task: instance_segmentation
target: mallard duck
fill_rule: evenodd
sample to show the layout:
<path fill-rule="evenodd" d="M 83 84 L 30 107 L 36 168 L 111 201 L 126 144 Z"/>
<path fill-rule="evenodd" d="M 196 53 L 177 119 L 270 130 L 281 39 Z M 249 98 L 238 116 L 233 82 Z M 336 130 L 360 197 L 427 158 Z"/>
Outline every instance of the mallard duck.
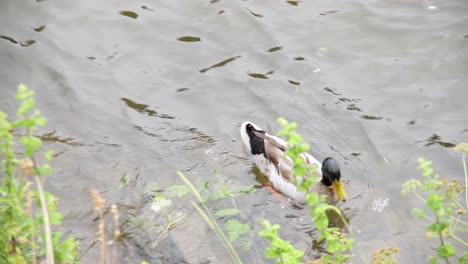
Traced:
<path fill-rule="evenodd" d="M 255 163 L 261 172 L 267 176 L 272 186 L 277 190 L 287 196 L 300 203 L 304 202 L 306 193 L 298 191 L 296 186 L 291 181 L 293 175 L 292 160 L 283 154 L 288 148 L 288 143 L 280 138 L 270 134 L 251 122 L 243 122 L 240 129 L 241 138 L 245 145 L 252 155 Z M 311 155 L 303 152 L 302 157 L 307 165 L 316 164 L 316 174 L 320 177 L 310 188 L 309 192 L 315 192 L 321 195 L 327 195 L 327 203 L 333 203 L 339 201 L 345 201 L 346 197 L 346 193 L 341 178 L 340 168 L 338 163 L 333 157 L 328 157 L 321 163 Z"/>

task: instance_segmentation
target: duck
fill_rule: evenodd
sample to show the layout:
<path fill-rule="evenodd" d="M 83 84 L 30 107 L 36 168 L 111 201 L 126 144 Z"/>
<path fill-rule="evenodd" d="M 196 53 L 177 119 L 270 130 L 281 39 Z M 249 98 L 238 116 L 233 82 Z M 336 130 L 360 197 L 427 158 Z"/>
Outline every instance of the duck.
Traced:
<path fill-rule="evenodd" d="M 241 124 L 240 131 L 241 138 L 245 146 L 249 151 L 252 156 L 256 166 L 268 179 L 272 187 L 296 202 L 301 203 L 305 203 L 306 193 L 299 191 L 296 185 L 292 182 L 293 174 L 293 164 L 291 159 L 283 154 L 290 146 L 286 141 L 270 133 L 263 130 L 252 122 L 246 121 Z M 312 184 L 308 191 L 327 196 L 326 202 L 330 204 L 340 201 L 345 201 L 347 196 L 341 177 L 340 167 L 337 161 L 332 157 L 326 157 L 321 163 L 309 153 L 302 153 L 301 156 L 306 164 L 310 166 L 316 165 L 316 174 L 318 177 L 317 181 Z"/>

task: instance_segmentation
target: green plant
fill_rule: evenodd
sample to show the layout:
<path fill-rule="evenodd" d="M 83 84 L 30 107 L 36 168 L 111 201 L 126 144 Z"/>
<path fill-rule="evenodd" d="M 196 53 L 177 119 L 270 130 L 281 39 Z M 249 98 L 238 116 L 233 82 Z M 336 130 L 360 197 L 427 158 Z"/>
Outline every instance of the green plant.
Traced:
<path fill-rule="evenodd" d="M 405 196 L 408 192 L 412 192 L 426 205 L 427 209 L 432 214 L 428 215 L 422 208 L 413 208 L 413 214 L 420 219 L 426 219 L 429 223 L 426 228 L 428 238 L 437 237 L 439 241 L 439 245 L 436 250 L 436 256 L 429 257 L 430 263 L 437 263 L 439 259 L 449 264 L 455 257 L 461 263 L 467 263 L 468 247 L 468 242 L 462 238 L 466 238 L 466 231 L 468 227 L 468 223 L 466 219 L 466 214 L 468 206 L 468 195 L 466 192 L 468 181 L 468 174 L 466 169 L 465 154 L 468 150 L 467 143 L 457 145 L 455 151 L 463 151 L 463 161 L 465 181 L 464 185 L 459 184 L 457 179 L 448 180 L 442 178 L 436 173 L 432 167 L 432 162 L 421 158 L 418 159 L 419 166 L 418 167 L 422 174 L 422 180 L 412 179 L 405 182 L 402 186 L 402 192 Z M 451 242 L 457 242 L 465 249 L 463 254 L 457 252 Z M 465 192 L 465 206 L 459 201 L 463 192 Z M 459 234 L 464 232 L 464 237 Z"/>
<path fill-rule="evenodd" d="M 35 107 L 35 103 L 32 92 L 23 85 L 19 85 L 16 98 L 21 102 L 17 112 L 17 120 L 10 122 L 6 113 L 0 111 L 0 152 L 2 156 L 2 181 L 0 187 L 0 222 L 4 224 L 0 234 L 0 262 L 19 263 L 38 263 L 39 258 L 45 257 L 46 263 L 50 264 L 56 261 L 60 263 L 74 263 L 76 260 L 78 243 L 72 237 L 62 238 L 61 232 L 53 232 L 51 226 L 61 224 L 62 215 L 57 211 L 56 206 L 58 199 L 44 190 L 42 181 L 44 176 L 52 174 L 52 170 L 47 163 L 40 164 L 37 154 L 42 144 L 42 140 L 32 134 L 40 126 L 45 126 L 46 120 Z M 52 152 L 44 152 L 44 159 L 49 162 L 52 158 Z M 19 139 L 22 148 L 14 147 L 18 139 L 13 135 L 24 134 Z"/>
<path fill-rule="evenodd" d="M 293 164 L 293 182 L 301 192 L 307 192 L 305 199 L 309 209 L 309 216 L 313 221 L 319 235 L 318 242 L 324 242 L 327 254 L 320 259 L 320 263 L 343 263 L 352 256 L 346 253 L 352 249 L 354 240 L 347 237 L 345 233 L 341 232 L 338 228 L 329 226 L 329 220 L 327 214 L 329 210 L 336 212 L 343 222 L 349 229 L 348 225 L 341 212 L 337 207 L 327 204 L 325 195 L 320 196 L 314 192 L 308 192 L 311 186 L 317 179 L 316 171 L 316 167 L 307 165 L 304 160 L 303 155 L 310 148 L 310 144 L 304 143 L 301 136 L 295 132 L 297 124 L 293 122 L 291 123 L 283 118 L 279 118 L 278 122 L 282 128 L 278 135 L 284 136 L 289 144 L 289 148 L 285 151 L 285 155 L 291 159 Z M 265 256 L 276 258 L 278 263 L 286 263 L 283 258 L 278 258 L 280 252 L 290 252 L 291 250 L 288 244 L 282 243 L 275 245 L 271 244 L 265 252 Z M 274 247 L 276 254 L 271 254 Z M 275 229 L 279 229 L 279 225 L 275 225 Z M 286 246 L 282 249 L 277 247 L 279 246 Z M 269 239 L 273 244 L 273 241 L 279 241 Z M 297 253 L 293 256 L 299 256 Z"/>
<path fill-rule="evenodd" d="M 270 241 L 270 245 L 265 249 L 265 255 L 267 258 L 276 259 L 276 263 L 289 264 L 300 264 L 304 254 L 301 250 L 294 248 L 289 241 L 285 241 L 280 238 L 278 234 L 278 230 L 280 229 L 280 225 L 276 224 L 272 225 L 268 220 L 263 220 L 262 224 L 263 230 L 259 232 L 259 235 L 264 237 Z"/>
<path fill-rule="evenodd" d="M 372 253 L 370 263 L 373 264 L 395 264 L 397 263 L 396 258 L 396 254 L 398 253 L 399 249 L 395 247 L 389 246 L 391 247 L 385 247 L 378 250 Z"/>
<path fill-rule="evenodd" d="M 178 176 L 183 180 L 186 185 L 195 196 L 202 207 L 201 207 L 196 203 L 192 200 L 191 202 L 194 207 L 210 227 L 211 229 L 215 231 L 219 238 L 230 255 L 234 263 L 242 263 L 242 261 L 235 250 L 231 242 L 234 235 L 235 236 L 239 236 L 241 232 L 244 233 L 245 227 L 240 227 L 240 229 L 244 229 L 240 232 L 236 232 L 230 235 L 230 239 L 225 235 L 208 209 L 200 193 L 193 185 L 188 178 L 185 177 L 181 172 L 177 172 Z M 234 227 L 239 227 L 239 225 L 234 225 Z"/>

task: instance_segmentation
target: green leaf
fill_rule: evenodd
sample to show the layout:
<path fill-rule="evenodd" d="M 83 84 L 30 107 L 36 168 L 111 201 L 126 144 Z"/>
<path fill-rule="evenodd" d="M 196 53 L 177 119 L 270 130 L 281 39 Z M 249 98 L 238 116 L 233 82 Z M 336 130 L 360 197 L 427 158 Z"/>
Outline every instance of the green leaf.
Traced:
<path fill-rule="evenodd" d="M 409 192 L 417 188 L 423 184 L 418 180 L 412 179 L 411 179 L 407 181 L 402 185 L 402 191 L 401 191 L 403 195 L 405 195 Z"/>
<path fill-rule="evenodd" d="M 27 157 L 31 157 L 33 153 L 37 151 L 40 147 L 42 143 L 42 141 L 40 138 L 33 136 L 25 136 L 27 137 L 22 137 L 20 140 L 23 145 L 24 145 L 25 149 L 25 154 Z"/>
<path fill-rule="evenodd" d="M 438 224 L 436 223 L 430 224 L 427 228 L 427 230 L 434 232 L 441 232 L 445 230 L 450 224 L 448 221 L 445 221 Z"/>
<path fill-rule="evenodd" d="M 316 211 L 315 214 L 314 222 L 318 230 L 324 229 L 328 227 L 329 221 L 327 216 L 325 212 L 326 211 L 319 210 L 321 211 Z"/>
<path fill-rule="evenodd" d="M 235 219 L 230 219 L 225 222 L 224 226 L 228 233 L 228 237 L 231 242 L 236 240 L 241 236 L 247 233 L 251 232 L 251 231 L 250 227 L 246 224 L 244 224 L 239 221 Z"/>
<path fill-rule="evenodd" d="M 51 167 L 47 164 L 40 166 L 38 166 L 35 173 L 38 175 L 44 175 L 49 176 L 53 174 L 53 171 Z"/>
<path fill-rule="evenodd" d="M 320 199 L 318 194 L 314 192 L 311 192 L 307 194 L 305 200 L 307 204 L 311 207 L 312 207 L 318 203 L 319 203 Z"/>
<path fill-rule="evenodd" d="M 49 151 L 44 152 L 44 156 L 47 161 L 51 161 L 53 158 L 53 152 L 51 150 L 47 150 Z"/>
<path fill-rule="evenodd" d="M 280 257 L 281 252 L 279 248 L 273 247 L 267 247 L 265 250 L 265 255 L 267 258 L 274 259 Z"/>
<path fill-rule="evenodd" d="M 428 207 L 432 210 L 436 212 L 440 210 L 443 206 L 443 199 L 439 194 L 435 193 L 431 193 L 428 197 L 426 202 Z"/>
<path fill-rule="evenodd" d="M 153 211 L 158 212 L 172 205 L 172 201 L 166 198 L 161 194 L 156 194 L 154 197 L 151 208 Z"/>
<path fill-rule="evenodd" d="M 230 216 L 238 214 L 240 211 L 236 208 L 230 208 L 228 209 L 223 209 L 217 210 L 215 214 L 218 216 L 222 217 L 225 216 Z"/>
<path fill-rule="evenodd" d="M 62 219 L 63 217 L 61 213 L 57 212 L 55 212 L 49 211 L 49 217 L 51 226 L 52 225 L 60 225 L 62 223 Z"/>
<path fill-rule="evenodd" d="M 455 254 L 455 250 L 452 245 L 447 242 L 446 241 L 445 245 L 441 246 L 437 249 L 437 252 L 438 256 L 442 258 L 449 257 L 453 256 Z"/>
<path fill-rule="evenodd" d="M 186 194 L 190 192 L 190 188 L 186 185 L 173 185 L 168 188 L 167 188 L 165 193 L 168 198 L 177 198 L 185 196 Z"/>
<path fill-rule="evenodd" d="M 422 209 L 418 208 L 414 208 L 412 211 L 413 214 L 419 219 L 423 219 L 424 217 L 424 213 Z"/>

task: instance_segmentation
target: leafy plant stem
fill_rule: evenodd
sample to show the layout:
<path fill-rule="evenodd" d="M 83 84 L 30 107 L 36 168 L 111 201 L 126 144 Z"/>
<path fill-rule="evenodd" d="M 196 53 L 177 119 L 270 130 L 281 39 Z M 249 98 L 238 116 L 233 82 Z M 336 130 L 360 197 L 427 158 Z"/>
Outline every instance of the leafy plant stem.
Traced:
<path fill-rule="evenodd" d="M 178 175 L 191 190 L 203 207 L 203 209 L 199 206 L 192 200 L 192 204 L 197 210 L 206 222 L 217 234 L 230 254 L 233 259 L 235 263 L 242 263 L 241 259 L 237 254 L 232 245 L 220 228 L 216 223 L 214 218 L 212 217 L 203 201 L 201 196 L 192 184 L 181 172 L 177 172 Z"/>
<path fill-rule="evenodd" d="M 166 213 L 167 224 L 165 228 L 159 235 L 156 240 L 153 244 L 153 248 L 155 248 L 157 246 L 160 239 L 164 234 L 168 231 L 179 221 L 185 218 L 185 215 L 182 216 L 174 220 L 173 221 L 169 213 Z"/>
<path fill-rule="evenodd" d="M 328 205 L 327 208 L 328 209 L 335 211 L 339 216 L 342 222 L 346 227 L 349 233 L 353 234 L 353 232 L 347 221 L 344 217 L 340 210 L 337 207 Z M 359 244 L 360 243 L 356 243 L 358 250 L 360 256 L 364 263 L 368 263 L 367 259 L 364 254 Z M 354 255 L 354 251 L 353 248 L 350 248 L 351 251 Z"/>
<path fill-rule="evenodd" d="M 442 230 L 439 230 L 438 233 L 441 245 L 444 246 L 445 244 L 442 232 Z M 440 224 L 440 220 L 438 215 L 436 212 L 436 224 Z M 448 264 L 450 263 L 448 259 L 448 257 L 444 257 L 446 263 Z"/>
<path fill-rule="evenodd" d="M 214 221 L 212 221 L 210 216 L 197 204 L 193 201 L 192 202 L 191 200 L 192 204 L 204 219 L 207 223 L 217 234 L 221 239 L 224 245 L 230 254 L 233 259 L 235 263 L 242 263 L 241 259 L 239 257 L 236 253 L 232 245 L 224 234 Z"/>

